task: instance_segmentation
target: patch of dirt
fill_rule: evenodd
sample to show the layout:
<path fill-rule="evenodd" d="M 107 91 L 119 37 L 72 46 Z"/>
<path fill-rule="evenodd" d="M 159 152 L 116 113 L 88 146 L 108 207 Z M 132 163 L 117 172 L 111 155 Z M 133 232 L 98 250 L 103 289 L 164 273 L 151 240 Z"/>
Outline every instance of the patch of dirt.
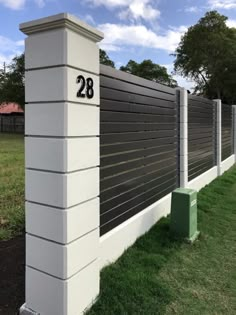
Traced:
<path fill-rule="evenodd" d="M 16 315 L 18 312 L 20 306 L 24 303 L 25 299 L 25 236 L 21 236 L 8 241 L 0 241 L 0 315 Z"/>

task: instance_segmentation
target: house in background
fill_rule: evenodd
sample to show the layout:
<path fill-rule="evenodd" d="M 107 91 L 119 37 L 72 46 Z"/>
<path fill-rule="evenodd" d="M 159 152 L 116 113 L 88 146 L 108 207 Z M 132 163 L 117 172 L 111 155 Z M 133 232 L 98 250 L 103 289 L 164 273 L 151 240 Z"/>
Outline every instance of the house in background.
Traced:
<path fill-rule="evenodd" d="M 20 105 L 15 103 L 2 103 L 4 104 L 0 104 L 0 132 L 13 133 L 24 133 L 24 112 Z"/>

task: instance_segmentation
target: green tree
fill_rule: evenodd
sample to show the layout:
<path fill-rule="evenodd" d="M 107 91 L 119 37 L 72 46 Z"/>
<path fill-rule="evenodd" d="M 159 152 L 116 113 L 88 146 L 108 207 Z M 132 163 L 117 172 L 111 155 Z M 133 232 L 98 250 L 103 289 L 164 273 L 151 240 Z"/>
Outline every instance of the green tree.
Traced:
<path fill-rule="evenodd" d="M 7 102 L 15 102 L 19 104 L 23 109 L 24 107 L 25 99 L 24 84 L 25 80 L 24 75 L 25 70 L 24 67 L 24 54 L 15 57 L 7 68 L 7 71 L 1 71 L 0 76 L 0 103 Z"/>
<path fill-rule="evenodd" d="M 111 67 L 114 68 L 115 68 L 115 65 L 113 61 L 112 61 L 104 50 L 100 49 L 99 51 L 100 55 L 100 63 Z"/>
<path fill-rule="evenodd" d="M 152 81 L 167 85 L 172 87 L 176 87 L 177 86 L 177 82 L 172 77 L 172 76 L 167 73 L 167 69 L 164 67 L 154 63 L 150 60 L 144 60 L 140 63 L 138 63 L 132 60 L 131 60 L 126 64 L 128 65 L 120 67 L 120 70 L 123 71 L 127 72 Z"/>
<path fill-rule="evenodd" d="M 227 17 L 218 13 L 217 11 L 209 11 L 195 25 L 190 27 L 187 32 L 183 35 L 174 55 L 176 58 L 174 62 L 174 70 L 181 75 L 193 79 L 197 84 L 195 92 L 213 98 L 221 98 L 226 101 L 233 101 L 236 93 L 234 92 L 235 88 L 236 62 L 236 29 L 230 28 L 226 26 Z"/>

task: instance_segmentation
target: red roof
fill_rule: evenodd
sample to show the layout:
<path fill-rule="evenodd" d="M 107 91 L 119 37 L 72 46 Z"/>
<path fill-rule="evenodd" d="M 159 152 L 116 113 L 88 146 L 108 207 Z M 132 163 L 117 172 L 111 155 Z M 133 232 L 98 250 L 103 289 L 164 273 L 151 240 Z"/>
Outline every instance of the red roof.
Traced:
<path fill-rule="evenodd" d="M 2 103 L 4 104 L 0 104 L 0 114 L 5 114 L 18 113 L 22 113 L 24 112 L 20 106 L 16 103 Z"/>

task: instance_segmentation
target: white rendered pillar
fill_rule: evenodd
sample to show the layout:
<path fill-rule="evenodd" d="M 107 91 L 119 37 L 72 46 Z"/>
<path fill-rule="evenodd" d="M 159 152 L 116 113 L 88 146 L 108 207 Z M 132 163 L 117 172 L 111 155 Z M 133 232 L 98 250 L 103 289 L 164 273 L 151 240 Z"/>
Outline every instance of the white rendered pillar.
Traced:
<path fill-rule="evenodd" d="M 232 116 L 233 126 L 233 152 L 235 160 L 235 164 L 236 162 L 236 105 L 232 105 L 232 110 L 233 118 Z"/>
<path fill-rule="evenodd" d="M 220 176 L 222 172 L 221 169 L 221 159 L 222 145 L 221 141 L 222 135 L 222 116 L 221 105 L 222 107 L 221 100 L 219 99 L 214 100 L 216 103 L 216 154 L 217 170 L 218 176 Z"/>
<path fill-rule="evenodd" d="M 99 293 L 99 271 L 98 260 L 99 238 L 99 109 L 100 102 L 99 87 L 99 49 L 96 43 L 103 39 L 103 34 L 90 26 L 67 14 L 61 14 L 21 24 L 19 29 L 27 35 L 25 53 L 25 85 L 26 95 L 25 118 L 26 216 L 26 302 L 20 310 L 20 314 L 29 315 L 33 314 L 48 315 L 79 315 L 94 302 Z"/>
<path fill-rule="evenodd" d="M 188 183 L 188 92 L 184 88 L 180 88 L 176 91 L 179 95 L 178 99 L 179 107 L 179 124 L 180 122 L 179 130 L 179 134 L 180 140 L 179 144 L 180 146 L 179 150 L 180 156 L 179 155 L 180 163 L 180 187 L 185 188 L 187 187 Z"/>

